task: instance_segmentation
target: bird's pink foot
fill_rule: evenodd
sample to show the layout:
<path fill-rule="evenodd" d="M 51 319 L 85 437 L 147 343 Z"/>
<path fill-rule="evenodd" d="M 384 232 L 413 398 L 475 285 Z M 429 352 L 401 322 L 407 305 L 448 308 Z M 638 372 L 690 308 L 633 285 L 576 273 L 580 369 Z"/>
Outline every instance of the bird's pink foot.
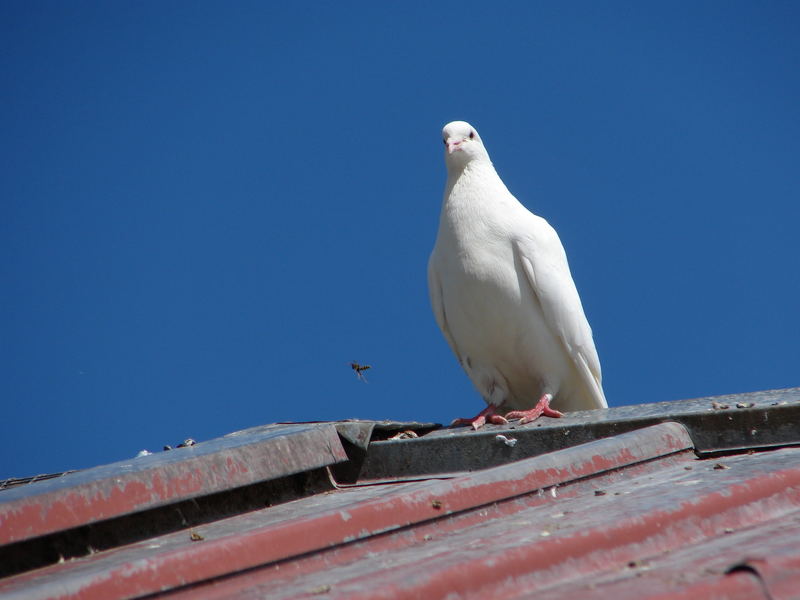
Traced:
<path fill-rule="evenodd" d="M 512 411 L 505 415 L 505 419 L 520 419 L 520 424 L 525 424 L 533 421 L 543 415 L 548 417 L 559 418 L 563 416 L 561 412 L 550 408 L 549 404 L 552 399 L 552 395 L 548 394 L 544 394 L 540 399 L 536 406 L 532 409 L 524 411 Z"/>
<path fill-rule="evenodd" d="M 487 422 L 494 424 L 508 424 L 507 418 L 495 413 L 496 408 L 492 405 L 490 405 L 473 418 L 456 418 L 451 424 L 451 426 L 465 425 L 469 425 L 475 430 L 479 429 Z"/>

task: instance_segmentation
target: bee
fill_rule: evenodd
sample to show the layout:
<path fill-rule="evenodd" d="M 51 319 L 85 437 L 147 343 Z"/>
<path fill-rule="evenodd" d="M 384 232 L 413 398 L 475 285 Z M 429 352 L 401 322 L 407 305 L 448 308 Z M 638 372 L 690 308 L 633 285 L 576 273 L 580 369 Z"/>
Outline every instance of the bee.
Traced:
<path fill-rule="evenodd" d="M 366 383 L 367 380 L 364 374 L 364 371 L 371 369 L 371 365 L 362 365 L 354 361 L 349 364 L 355 373 L 358 379 Z"/>

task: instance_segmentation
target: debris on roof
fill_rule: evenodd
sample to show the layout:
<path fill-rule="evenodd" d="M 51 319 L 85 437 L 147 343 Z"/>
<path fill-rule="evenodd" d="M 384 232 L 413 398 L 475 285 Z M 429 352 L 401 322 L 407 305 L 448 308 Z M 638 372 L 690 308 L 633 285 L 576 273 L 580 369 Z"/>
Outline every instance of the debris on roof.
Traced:
<path fill-rule="evenodd" d="M 14 478 L 10 478 L 0 481 L 0 491 L 11 488 L 16 486 L 29 484 L 54 478 L 60 477 L 67 474 L 77 472 L 74 470 L 70 470 L 65 472 L 46 474 L 41 474 L 28 477 Z"/>
<path fill-rule="evenodd" d="M 443 429 L 433 424 L 361 421 L 266 425 L 180 448 L 0 491 L 0 597 L 5 598 L 310 598 L 707 598 L 791 598 L 800 585 L 800 388 L 589 411 L 529 424 Z"/>

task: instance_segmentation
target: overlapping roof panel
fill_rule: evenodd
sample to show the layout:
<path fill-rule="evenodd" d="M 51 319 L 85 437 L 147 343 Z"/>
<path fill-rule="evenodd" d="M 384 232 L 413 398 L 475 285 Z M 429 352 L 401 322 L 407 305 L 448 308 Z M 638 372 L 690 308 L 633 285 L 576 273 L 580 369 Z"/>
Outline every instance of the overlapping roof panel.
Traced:
<path fill-rule="evenodd" d="M 236 436 L 233 446 L 214 441 L 166 454 L 159 460 L 111 465 L 0 493 L 0 530 L 5 536 L 0 555 L 14 565 L 0 581 L 1 598 L 372 598 L 773 598 L 800 598 L 800 450 L 799 389 L 738 396 L 577 413 L 525 427 L 497 426 L 480 431 L 431 429 L 430 425 L 365 423 L 288 425 L 257 428 Z M 150 503 L 116 502 L 117 512 L 92 515 L 92 509 L 107 511 L 106 491 L 125 496 L 126 487 L 112 482 L 115 472 L 150 488 Z M 69 549 L 63 560 L 27 561 L 11 557 L 46 551 L 50 546 Z M 194 486 L 173 494 L 153 493 L 157 482 L 182 481 L 190 471 Z M 47 511 L 82 497 L 86 504 L 55 523 Z M 101 546 L 82 553 L 70 540 L 91 539 L 93 531 Z M 421 437 L 389 439 L 407 429 Z"/>

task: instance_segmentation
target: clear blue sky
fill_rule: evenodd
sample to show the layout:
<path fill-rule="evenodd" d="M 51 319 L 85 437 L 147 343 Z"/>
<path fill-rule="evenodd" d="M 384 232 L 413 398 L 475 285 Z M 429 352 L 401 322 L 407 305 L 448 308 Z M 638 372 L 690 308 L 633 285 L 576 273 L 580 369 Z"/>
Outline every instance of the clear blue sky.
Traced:
<path fill-rule="evenodd" d="M 436 328 L 427 297 L 426 262 L 435 237 L 445 175 L 440 129 L 446 122 L 461 118 L 477 126 L 503 179 L 524 204 L 550 221 L 561 235 L 599 350 L 609 403 L 622 405 L 800 385 L 800 251 L 800 4 L 793 2 L 644 2 L 394 3 L 364 2 L 7 2 L 0 5 L 0 140 L 0 384 L 3 430 L 0 440 L 0 479 L 110 463 L 190 437 L 202 440 L 263 423 L 360 417 L 448 422 L 484 406 Z M 360 383 L 348 366 L 351 359 L 372 365 L 368 384 Z"/>

